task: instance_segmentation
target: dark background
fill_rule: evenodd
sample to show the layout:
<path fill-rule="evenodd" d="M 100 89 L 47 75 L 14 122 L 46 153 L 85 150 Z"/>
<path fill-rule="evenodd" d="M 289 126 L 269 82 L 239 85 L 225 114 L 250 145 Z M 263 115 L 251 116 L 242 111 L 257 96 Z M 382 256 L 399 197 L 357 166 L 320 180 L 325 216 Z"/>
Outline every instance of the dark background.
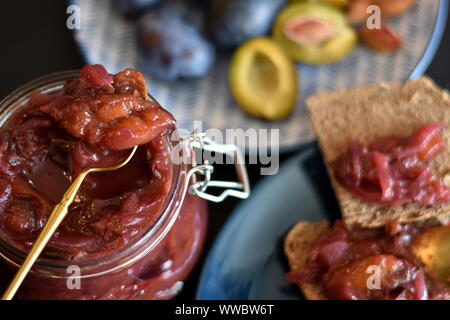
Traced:
<path fill-rule="evenodd" d="M 63 70 L 78 69 L 82 66 L 84 62 L 73 40 L 70 32 L 66 27 L 66 1 L 60 0 L 17 1 L 3 1 L 0 17 L 0 37 L 1 41 L 0 52 L 0 97 L 2 98 L 15 89 L 29 81 L 46 74 Z M 193 299 L 197 285 L 204 259 L 222 225 L 239 201 L 232 199 L 228 199 L 222 204 L 210 204 L 210 222 L 206 244 L 202 259 L 187 282 L 179 299 Z M 426 72 L 440 86 L 450 89 L 450 28 L 448 24 L 441 45 L 433 61 Z M 258 165 L 248 165 L 250 180 L 253 186 L 260 180 Z M 229 167 L 218 170 L 217 175 L 233 175 L 233 169 Z M 281 155 L 281 162 L 293 154 L 291 153 Z"/>

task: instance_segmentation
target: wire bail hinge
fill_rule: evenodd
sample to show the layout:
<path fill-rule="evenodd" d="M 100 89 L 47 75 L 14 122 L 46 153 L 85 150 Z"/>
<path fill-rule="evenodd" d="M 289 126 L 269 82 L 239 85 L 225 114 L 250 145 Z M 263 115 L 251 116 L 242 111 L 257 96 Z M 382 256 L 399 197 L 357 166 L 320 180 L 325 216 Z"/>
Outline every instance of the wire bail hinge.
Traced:
<path fill-rule="evenodd" d="M 209 201 L 216 202 L 221 202 L 229 196 L 245 199 L 249 197 L 250 193 L 250 186 L 244 160 L 243 154 L 237 145 L 231 144 L 220 144 L 213 141 L 204 133 L 200 132 L 195 132 L 183 139 L 188 145 L 192 166 L 187 175 L 187 179 L 192 182 L 189 188 L 189 192 Z M 238 180 L 237 182 L 231 181 L 226 181 L 212 180 L 211 176 L 214 170 L 213 166 L 208 160 L 204 160 L 202 164 L 196 163 L 195 150 L 205 151 L 219 153 L 233 158 Z M 209 187 L 226 189 L 219 195 L 214 195 L 206 192 Z M 198 179 L 201 175 L 204 179 Z"/>

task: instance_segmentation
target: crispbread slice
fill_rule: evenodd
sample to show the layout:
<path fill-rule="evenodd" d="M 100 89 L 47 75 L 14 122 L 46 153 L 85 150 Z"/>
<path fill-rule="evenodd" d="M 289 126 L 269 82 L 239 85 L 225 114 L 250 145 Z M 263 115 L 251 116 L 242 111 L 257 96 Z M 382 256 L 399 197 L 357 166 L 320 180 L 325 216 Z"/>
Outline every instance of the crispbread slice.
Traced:
<path fill-rule="evenodd" d="M 403 136 L 408 136 L 420 127 L 431 122 L 442 122 L 446 124 L 442 134 L 445 147 L 444 151 L 435 159 L 430 164 L 431 169 L 441 178 L 450 173 L 450 97 L 448 92 L 439 89 L 430 79 L 424 77 L 417 80 L 408 81 L 404 84 L 396 83 L 385 83 L 357 88 L 323 93 L 310 97 L 307 101 L 307 105 L 314 130 L 317 136 L 320 147 L 346 224 L 357 224 L 364 227 L 376 227 L 381 226 L 392 220 L 403 222 L 419 221 L 450 213 L 450 204 L 427 206 L 416 204 L 411 204 L 395 207 L 361 201 L 352 195 L 336 180 L 330 165 L 334 160 L 347 150 L 349 141 L 356 139 L 365 145 L 380 137 L 392 135 Z"/>
<path fill-rule="evenodd" d="M 308 258 L 308 254 L 313 245 L 319 238 L 330 230 L 328 221 L 322 221 L 313 223 L 309 222 L 301 221 L 292 228 L 287 235 L 284 242 L 284 250 L 289 262 L 290 268 L 294 271 L 306 265 Z M 299 284 L 299 286 L 307 300 L 327 300 L 321 283 L 314 283 Z"/>

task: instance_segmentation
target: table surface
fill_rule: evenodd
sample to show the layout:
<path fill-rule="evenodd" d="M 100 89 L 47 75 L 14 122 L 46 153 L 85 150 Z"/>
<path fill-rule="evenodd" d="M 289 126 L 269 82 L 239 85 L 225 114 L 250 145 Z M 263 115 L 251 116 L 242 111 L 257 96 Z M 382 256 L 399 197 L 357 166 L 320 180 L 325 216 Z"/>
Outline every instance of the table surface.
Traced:
<path fill-rule="evenodd" d="M 45 0 L 38 1 L 6 1 L 2 5 L 2 11 L 0 21 L 0 33 L 2 41 L 0 67 L 1 72 L 0 83 L 0 98 L 27 82 L 45 74 L 64 70 L 79 69 L 84 63 L 70 32 L 66 27 L 66 13 L 67 5 L 65 1 Z M 234 199 L 228 199 L 224 202 L 219 204 L 210 204 L 210 221 L 206 243 L 201 260 L 191 275 L 178 299 L 193 299 L 205 257 L 221 227 L 224 223 L 239 201 Z M 450 89 L 450 24 L 447 24 L 441 45 L 426 74 L 442 87 Z M 258 165 L 248 165 L 249 178 L 253 186 L 261 179 Z M 235 174 L 230 166 L 216 170 L 215 174 L 222 176 Z M 281 154 L 281 163 L 294 153 Z"/>

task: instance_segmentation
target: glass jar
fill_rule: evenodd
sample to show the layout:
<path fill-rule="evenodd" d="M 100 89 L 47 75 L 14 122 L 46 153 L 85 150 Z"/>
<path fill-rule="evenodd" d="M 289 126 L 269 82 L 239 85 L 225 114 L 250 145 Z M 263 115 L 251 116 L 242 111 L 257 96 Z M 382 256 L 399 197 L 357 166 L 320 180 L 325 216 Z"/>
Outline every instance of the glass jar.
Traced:
<path fill-rule="evenodd" d="M 166 144 L 171 148 L 178 144 L 182 146 L 180 154 L 182 161 L 170 162 L 171 171 L 170 185 L 163 204 L 160 208 L 155 223 L 138 238 L 120 249 L 100 256 L 72 261 L 44 257 L 37 261 L 21 286 L 16 296 L 20 299 L 170 299 L 182 289 L 183 283 L 198 259 L 205 237 L 207 222 L 207 206 L 204 198 L 219 202 L 228 195 L 246 198 L 249 193 L 247 176 L 243 166 L 239 167 L 238 173 L 242 183 L 216 182 L 212 185 L 216 187 L 223 187 L 242 190 L 227 190 L 218 197 L 205 193 L 212 169 L 209 164 L 201 165 L 192 164 L 193 147 L 198 146 L 198 136 L 202 147 L 204 143 L 198 135 L 180 137 Z M 0 126 L 2 127 L 18 109 L 25 106 L 32 92 L 36 90 L 48 94 L 55 94 L 61 91 L 66 81 L 78 76 L 77 70 L 48 75 L 25 85 L 11 94 L 0 103 Z M 0 287 L 4 289 L 25 258 L 26 253 L 9 243 L 5 236 L 0 233 L 0 264 L 1 270 Z M 205 179 L 198 181 L 199 174 L 203 175 Z M 230 150 L 228 145 L 224 153 Z M 220 148 L 214 151 L 221 152 Z"/>

